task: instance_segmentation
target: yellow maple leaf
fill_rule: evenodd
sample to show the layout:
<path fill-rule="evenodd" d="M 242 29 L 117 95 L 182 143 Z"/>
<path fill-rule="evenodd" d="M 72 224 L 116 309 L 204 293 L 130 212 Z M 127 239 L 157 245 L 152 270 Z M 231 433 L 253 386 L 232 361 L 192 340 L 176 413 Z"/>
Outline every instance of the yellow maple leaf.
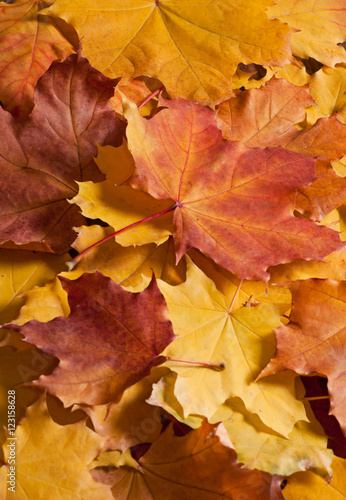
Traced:
<path fill-rule="evenodd" d="M 155 276 L 173 285 L 183 282 L 185 275 L 185 262 L 182 260 L 175 266 L 175 256 L 172 238 L 158 246 L 154 243 L 140 246 L 132 246 L 124 247 L 115 242 L 113 238 L 96 247 L 86 254 L 72 271 L 59 274 L 69 279 L 76 279 L 86 272 L 94 272 L 98 270 L 128 290 L 136 293 L 147 287 L 154 271 Z M 73 245 L 79 252 L 113 233 L 113 229 L 94 226 L 78 228 L 79 234 Z"/>
<path fill-rule="evenodd" d="M 226 432 L 226 440 L 222 443 L 232 448 L 237 452 L 239 462 L 244 463 L 247 468 L 260 470 L 275 474 L 288 475 L 300 470 L 310 469 L 323 476 L 331 475 L 330 463 L 333 455 L 332 451 L 327 449 L 327 438 L 310 409 L 309 414 L 311 422 L 298 421 L 293 428 L 287 439 L 266 426 L 261 421 L 258 415 L 248 412 L 240 398 L 230 398 L 208 419 L 211 424 L 222 422 Z M 204 417 L 197 415 L 183 416 L 183 409 L 174 393 L 177 374 L 170 372 L 154 385 L 152 393 L 147 402 L 163 408 L 181 422 L 195 429 L 201 426 Z"/>
<path fill-rule="evenodd" d="M 326 115 L 331 115 L 342 110 L 346 103 L 346 64 L 338 64 L 335 68 L 323 67 L 312 76 L 309 88 L 311 95 L 322 112 Z"/>
<path fill-rule="evenodd" d="M 13 252 L 12 250 L 0 249 L 0 325 L 9 322 L 15 318 L 24 302 L 24 298 L 20 297 L 22 293 L 29 290 L 36 285 L 41 286 L 53 279 L 60 270 L 64 269 L 66 260 L 69 260 L 67 255 L 58 256 L 50 254 L 36 253 L 29 251 L 21 251 Z"/>
<path fill-rule="evenodd" d="M 123 76 L 125 80 L 141 75 L 156 77 L 162 81 L 170 95 L 196 100 L 203 104 L 216 104 L 232 95 L 231 80 L 239 62 L 282 66 L 289 61 L 291 56 L 289 45 L 291 30 L 287 25 L 267 18 L 264 10 L 272 4 L 272 0 L 226 0 L 212 3 L 208 0 L 184 3 L 178 0 L 130 0 L 124 4 L 123 0 L 100 0 L 95 7 L 94 0 L 79 0 L 71 4 L 70 0 L 57 0 L 45 13 L 60 16 L 75 27 L 83 42 L 83 49 L 91 64 L 107 75 Z"/>
<path fill-rule="evenodd" d="M 239 398 L 233 398 L 227 401 L 209 420 L 211 424 L 222 421 L 225 427 L 232 444 L 238 455 L 238 460 L 251 469 L 258 469 L 274 474 L 289 475 L 300 470 L 311 470 L 320 475 L 326 477 L 331 476 L 332 472 L 330 465 L 333 455 L 332 450 L 327 449 L 327 439 L 322 428 L 310 409 L 309 416 L 312 422 L 298 421 L 289 434 L 287 439 L 275 433 L 261 422 L 257 415 L 248 412 Z"/>
<path fill-rule="evenodd" d="M 345 51 L 343 47 L 338 45 L 345 41 L 346 16 L 346 9 L 344 0 L 320 0 L 312 2 L 311 0 L 278 0 L 273 6 L 267 9 L 267 14 L 270 19 L 280 19 L 281 21 L 298 30 L 291 38 L 292 53 L 297 56 L 304 59 L 313 58 L 328 66 L 333 66 L 337 63 L 345 61 Z"/>
<path fill-rule="evenodd" d="M 93 219 L 99 218 L 113 227 L 115 231 L 119 230 L 157 213 L 165 210 L 173 204 L 172 200 L 157 200 L 145 192 L 134 189 L 129 186 L 114 186 L 113 182 L 108 180 L 98 183 L 94 183 L 90 181 L 78 183 L 79 187 L 79 193 L 70 201 L 80 206 L 83 215 Z M 158 244 L 162 243 L 167 240 L 173 230 L 172 221 L 172 214 L 169 213 L 162 216 L 128 229 L 123 233 L 116 236 L 116 241 L 124 246 L 135 245 L 142 245 L 154 242 Z"/>
<path fill-rule="evenodd" d="M 325 500 L 344 500 L 346 497 L 346 460 L 338 457 L 334 456 L 331 466 L 333 470 L 333 481 L 329 484 L 319 476 L 310 471 L 302 472 L 298 472 L 292 475 L 288 480 L 288 482 L 283 491 L 284 496 L 286 500 L 315 500 L 318 498 Z"/>
<path fill-rule="evenodd" d="M 7 483 L 10 463 L 0 469 L 0 480 L 3 486 L 4 499 L 23 500 L 31 499 L 44 500 L 48 499 L 52 500 L 80 498 L 87 500 L 112 499 L 113 497 L 108 487 L 94 481 L 88 471 L 87 466 L 102 450 L 104 439 L 86 427 L 85 420 L 70 425 L 60 426 L 53 421 L 48 412 L 44 394 L 39 401 L 27 409 L 27 415 L 17 427 L 15 435 L 16 440 L 9 438 L 4 446 L 5 459 L 9 461 L 12 448 L 15 459 L 15 492 L 7 490 L 11 484 Z M 8 443 L 15 443 L 11 449 Z"/>
<path fill-rule="evenodd" d="M 47 284 L 42 287 L 36 286 L 21 295 L 25 302 L 21 308 L 18 316 L 12 323 L 22 325 L 34 319 L 41 322 L 48 322 L 56 317 L 63 316 L 67 317 L 70 312 L 66 293 L 62 287 L 58 278 L 55 278 L 51 283 Z"/>
<path fill-rule="evenodd" d="M 166 364 L 179 375 L 176 383 L 175 394 L 184 410 L 184 415 L 197 414 L 210 417 L 227 398 L 237 396 L 243 400 L 248 410 L 259 415 L 264 423 L 286 437 L 296 421 L 306 419 L 304 407 L 295 397 L 294 382 L 295 376 L 293 372 L 280 373 L 283 378 L 266 379 L 266 385 L 254 382 L 261 368 L 275 351 L 275 338 L 273 329 L 281 324 L 280 317 L 290 307 L 286 304 L 261 304 L 255 307 L 243 307 L 234 311 L 225 296 L 218 291 L 213 282 L 202 273 L 192 262 L 188 261 L 186 282 L 173 288 L 158 279 L 158 284 L 166 300 L 174 331 L 178 338 L 166 348 L 164 355 L 177 359 L 218 363 L 223 361 L 226 365 L 226 369 L 222 371 L 170 361 Z"/>

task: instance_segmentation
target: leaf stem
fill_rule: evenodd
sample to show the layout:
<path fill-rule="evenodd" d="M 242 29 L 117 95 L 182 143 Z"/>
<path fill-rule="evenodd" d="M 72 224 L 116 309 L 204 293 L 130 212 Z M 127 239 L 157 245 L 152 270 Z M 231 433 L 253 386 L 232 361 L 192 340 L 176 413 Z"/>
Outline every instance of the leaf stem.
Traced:
<path fill-rule="evenodd" d="M 208 362 L 203 362 L 187 360 L 177 359 L 169 357 L 166 357 L 166 361 L 170 361 L 184 363 L 199 365 L 200 365 L 212 368 L 216 368 L 222 371 L 226 369 L 226 364 L 223 362 L 218 362 L 214 363 Z"/>
<path fill-rule="evenodd" d="M 123 228 L 116 231 L 102 239 L 96 242 L 78 254 L 75 258 L 70 261 L 66 262 L 70 272 L 78 262 L 90 251 L 103 243 L 116 236 L 128 230 L 141 224 L 152 220 L 168 213 L 176 208 L 176 202 L 173 205 L 153 215 L 147 217 L 131 224 Z"/>
<path fill-rule="evenodd" d="M 329 399 L 330 399 L 330 397 L 326 395 L 324 396 L 308 397 L 304 397 L 303 399 L 310 401 L 320 400 Z"/>
<path fill-rule="evenodd" d="M 138 110 L 142 108 L 145 104 L 158 94 L 161 91 L 166 87 L 162 86 L 160 88 L 156 90 L 151 94 L 138 106 Z"/>

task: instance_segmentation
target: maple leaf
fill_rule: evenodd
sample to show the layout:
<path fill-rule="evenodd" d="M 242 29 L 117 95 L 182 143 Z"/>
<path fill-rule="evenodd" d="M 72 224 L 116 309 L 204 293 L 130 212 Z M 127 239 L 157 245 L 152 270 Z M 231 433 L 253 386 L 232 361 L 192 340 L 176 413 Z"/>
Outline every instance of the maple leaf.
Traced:
<path fill-rule="evenodd" d="M 210 419 L 210 423 L 222 422 L 230 439 L 232 447 L 237 452 L 238 460 L 251 469 L 256 468 L 274 474 L 289 475 L 300 470 L 310 470 L 324 477 L 332 477 L 332 471 L 330 465 L 334 453 L 327 448 L 327 439 L 320 424 L 314 417 L 312 411 L 309 410 L 310 422 L 298 421 L 293 428 L 287 439 L 275 433 L 261 422 L 258 416 L 247 411 L 242 401 L 237 398 L 233 398 L 225 402 Z"/>
<path fill-rule="evenodd" d="M 163 279 L 171 285 L 175 285 L 185 280 L 185 263 L 182 259 L 176 267 L 175 262 L 175 256 L 172 238 L 171 238 L 161 245 L 149 244 L 148 245 L 123 247 L 111 239 L 89 252 L 72 271 L 59 273 L 60 275 L 69 279 L 76 279 L 86 272 L 90 273 L 98 270 L 131 292 L 138 292 L 147 287 L 154 271 L 156 278 Z M 103 228 L 99 226 L 78 227 L 79 236 L 72 245 L 79 252 L 113 233 L 113 228 Z"/>
<path fill-rule="evenodd" d="M 250 147 L 271 147 L 285 144 L 290 136 L 296 137 L 297 131 L 295 125 L 304 119 L 305 111 L 313 102 L 307 86 L 299 87 L 281 79 L 272 78 L 266 85 L 259 90 L 253 89 L 242 92 L 235 97 L 221 104 L 218 108 L 217 120 L 225 138 L 242 142 Z"/>
<path fill-rule="evenodd" d="M 68 406 L 74 403 L 103 404 L 112 401 L 119 401 L 124 390 L 150 373 L 152 367 L 166 360 L 159 354 L 174 338 L 171 324 L 167 317 L 165 300 L 157 287 L 154 277 L 148 288 L 139 294 L 131 294 L 97 271 L 93 274 L 85 274 L 73 282 L 61 277 L 62 284 L 68 295 L 71 312 L 69 318 L 59 317 L 47 323 L 32 321 L 23 326 L 10 325 L 10 327 L 22 333 L 27 341 L 33 342 L 45 352 L 60 358 L 60 363 L 51 375 L 39 379 L 32 383 L 36 386 L 49 388 L 49 392 L 57 396 Z"/>
<path fill-rule="evenodd" d="M 283 498 L 280 488 L 280 477 L 274 477 L 264 472 L 248 470 L 237 463 L 236 453 L 221 443 L 214 426 L 204 423 L 200 428 L 182 437 L 174 436 L 172 425 L 168 427 L 139 460 L 140 470 L 128 466 L 122 467 L 109 474 L 108 484 L 111 479 L 114 485 L 112 490 L 117 499 L 122 500 L 128 498 L 145 498 L 149 500 L 161 499 L 163 491 L 165 500 L 175 500 L 179 498 L 188 498 L 192 500 L 213 500 L 219 498 L 238 500 L 245 498 L 252 500 L 279 500 Z M 94 468 L 93 477 L 98 477 Z M 99 462 L 95 460 L 94 465 Z"/>
<path fill-rule="evenodd" d="M 72 7 L 70 0 L 56 0 L 54 4 L 43 12 L 61 17 L 74 26 L 83 41 L 83 50 L 93 66 L 110 76 L 123 76 L 126 81 L 140 75 L 147 75 L 158 78 L 165 86 L 172 97 L 178 96 L 199 101 L 204 104 L 214 104 L 226 99 L 232 95 L 231 80 L 239 62 L 282 66 L 289 61 L 291 56 L 289 44 L 292 31 L 288 26 L 277 21 L 269 21 L 264 10 L 271 5 L 272 0 L 241 0 L 236 4 L 231 0 L 216 3 L 212 3 L 208 0 L 185 4 L 177 0 L 162 0 L 154 2 L 149 0 L 133 0 L 125 5 L 122 0 L 113 0 L 111 4 L 102 2 L 96 9 L 93 0 L 83 0 L 75 1 Z"/>
<path fill-rule="evenodd" d="M 298 189 L 297 196 L 295 200 L 295 209 L 307 216 L 311 216 L 313 220 L 320 221 L 333 210 L 346 202 L 346 179 L 336 175 L 333 169 L 328 162 L 318 160 L 316 163 L 316 173 L 317 179 L 308 187 Z"/>
<path fill-rule="evenodd" d="M 320 118 L 315 125 L 302 131 L 297 130 L 296 136 L 287 141 L 284 145 L 286 149 L 302 154 L 308 157 L 316 157 L 322 160 L 337 160 L 344 156 L 346 152 L 346 126 L 338 121 L 336 114 L 329 118 Z"/>
<path fill-rule="evenodd" d="M 291 42 L 292 50 L 293 54 L 304 59 L 313 58 L 328 66 L 332 66 L 345 60 L 345 52 L 343 47 L 339 45 L 345 41 L 346 13 L 345 4 L 343 0 L 334 0 L 332 5 L 329 0 L 320 0 L 316 3 L 309 0 L 277 0 L 274 5 L 269 7 L 266 12 L 270 19 L 279 19 L 286 23 L 290 26 L 299 30 L 292 35 Z"/>
<path fill-rule="evenodd" d="M 41 286 L 53 279 L 57 273 L 65 268 L 65 263 L 68 256 L 65 255 L 59 256 L 41 253 L 37 254 L 29 251 L 15 252 L 12 250 L 0 249 L 0 287 L 1 291 L 0 298 L 0 324 L 12 321 L 18 313 L 25 300 L 21 295 L 35 286 Z"/>
<path fill-rule="evenodd" d="M 316 103 L 324 114 L 329 115 L 333 114 L 341 110 L 346 103 L 346 69 L 345 64 L 340 64 L 333 68 L 327 67 L 323 67 L 313 75 L 309 88 L 310 93 Z"/>
<path fill-rule="evenodd" d="M 299 186 L 308 186 L 314 179 L 314 161 L 281 149 L 250 149 L 238 142 L 226 142 L 216 126 L 214 113 L 193 103 L 181 100 L 169 101 L 159 98 L 159 104 L 167 107 L 149 121 L 141 117 L 133 104 L 129 103 L 125 113 L 128 120 L 127 134 L 129 142 L 129 148 L 135 158 L 136 170 L 130 182 L 133 187 L 146 191 L 156 198 L 170 198 L 175 201 L 173 222 L 175 226 L 174 237 L 178 261 L 192 246 L 198 248 L 222 266 L 242 278 L 268 281 L 270 275 L 264 271 L 270 266 L 298 258 L 320 260 L 331 252 L 343 247 L 336 233 L 324 227 L 317 227 L 312 221 L 294 218 L 288 197 Z"/>
<path fill-rule="evenodd" d="M 115 231 L 119 230 L 142 219 L 146 218 L 168 209 L 172 204 L 171 200 L 158 200 L 143 191 L 136 190 L 129 186 L 114 186 L 113 182 L 107 180 L 99 183 L 89 182 L 79 183 L 79 193 L 70 201 L 80 206 L 83 216 L 93 219 L 100 219 L 113 227 Z M 167 240 L 173 230 L 171 221 L 172 217 L 171 213 L 167 213 L 158 218 L 128 229 L 124 232 L 116 236 L 116 241 L 124 246 L 135 245 L 144 245 L 154 242 L 157 244 L 161 244 Z"/>
<path fill-rule="evenodd" d="M 322 498 L 326 500 L 341 500 L 346 497 L 346 460 L 338 457 L 334 456 L 331 466 L 333 470 L 333 480 L 329 483 L 324 480 L 319 476 L 309 471 L 304 473 L 302 472 L 297 472 L 290 477 L 283 491 L 284 496 L 286 500 L 295 500 L 299 499 L 310 500 L 314 500 L 317 498 Z"/>
<path fill-rule="evenodd" d="M 237 452 L 239 462 L 251 469 L 258 469 L 274 474 L 288 475 L 299 470 L 311 469 L 322 476 L 331 475 L 330 463 L 332 458 L 332 451 L 327 449 L 327 439 L 321 427 L 310 410 L 309 415 L 311 422 L 298 421 L 289 434 L 289 439 L 285 438 L 278 434 L 270 428 L 264 425 L 258 416 L 247 411 L 242 401 L 238 398 L 230 398 L 208 419 L 211 424 L 222 423 L 230 440 L 224 439 L 223 444 L 233 449 Z M 153 385 L 153 391 L 147 402 L 153 405 L 160 406 L 175 417 L 179 421 L 193 428 L 199 428 L 203 420 L 203 416 L 191 415 L 185 419 L 183 409 L 174 393 L 177 375 L 172 372 L 163 377 L 159 382 Z"/>
<path fill-rule="evenodd" d="M 258 377 L 261 378 L 285 369 L 291 369 L 303 375 L 317 372 L 327 376 L 331 403 L 331 413 L 337 418 L 345 434 L 346 430 L 345 401 L 345 358 L 344 353 L 340 347 L 344 344 L 346 331 L 344 323 L 345 311 L 346 288 L 345 283 L 329 280 L 310 279 L 303 281 L 298 281 L 287 285 L 292 294 L 293 301 L 290 322 L 287 326 L 282 326 L 276 330 L 277 346 L 276 355 Z"/>
<path fill-rule="evenodd" d="M 191 414 L 205 415 L 209 418 L 225 400 L 232 396 L 238 396 L 243 400 L 248 410 L 259 415 L 262 421 L 286 437 L 296 421 L 306 419 L 304 407 L 301 402 L 296 400 L 294 386 L 294 373 L 284 373 L 282 379 L 274 378 L 256 383 L 255 379 L 275 351 L 275 342 L 273 328 L 280 325 L 280 317 L 289 306 L 288 304 L 261 304 L 255 307 L 242 307 L 236 310 L 232 309 L 232 301 L 228 301 L 224 295 L 216 289 L 214 283 L 201 272 L 192 262 L 188 260 L 186 281 L 174 287 L 169 286 L 162 281 L 157 282 L 165 297 L 174 331 L 179 337 L 163 352 L 168 357 L 195 361 L 224 362 L 227 368 L 223 371 L 171 361 L 166 362 L 168 367 L 179 374 L 175 387 L 175 395 L 182 406 L 186 417 Z"/>
<path fill-rule="evenodd" d="M 82 405 L 78 405 L 84 412 L 88 414 L 97 433 L 107 438 L 107 448 L 110 449 L 122 450 L 124 453 L 129 448 L 141 443 L 147 443 L 155 441 L 159 436 L 162 430 L 162 409 L 149 404 L 145 401 L 150 395 L 153 383 L 157 382 L 162 375 L 167 372 L 167 368 L 161 367 L 155 367 L 149 375 L 127 389 L 118 403 L 111 403 L 107 405 L 98 405 L 92 406 Z"/>
<path fill-rule="evenodd" d="M 86 427 L 85 420 L 71 425 L 61 426 L 55 423 L 51 418 L 48 412 L 44 394 L 38 402 L 28 408 L 26 417 L 17 427 L 15 435 L 16 440 L 8 440 L 4 446 L 5 459 L 8 459 L 10 451 L 9 443 L 15 443 L 15 454 L 16 458 L 15 471 L 15 494 L 8 490 L 9 470 L 10 465 L 0 468 L 0 480 L 3 485 L 4 499 L 9 500 L 13 498 L 20 500 L 35 498 L 39 500 L 65 498 L 82 498 L 86 500 L 112 499 L 113 497 L 108 487 L 94 481 L 88 471 L 87 466 L 100 452 L 103 446 L 104 439 Z"/>
<path fill-rule="evenodd" d="M 43 2 L 36 0 L 18 0 L 14 3 L 10 1 L 8 5 L 1 3 L 0 9 L 0 50 L 1 54 L 0 65 L 0 98 L 5 108 L 17 118 L 28 114 L 33 108 L 32 100 L 34 89 L 38 80 L 48 69 L 51 63 L 57 59 L 63 59 L 74 51 L 72 46 L 53 24 L 47 16 L 40 15 L 40 10 Z"/>
<path fill-rule="evenodd" d="M 51 282 L 41 287 L 35 286 L 20 296 L 26 301 L 21 308 L 20 313 L 13 322 L 18 325 L 22 325 L 34 319 L 43 322 L 48 322 L 56 317 L 63 316 L 67 317 L 70 312 L 67 299 L 67 295 L 57 277 Z"/>
<path fill-rule="evenodd" d="M 79 55 L 71 55 L 65 62 L 54 62 L 48 71 L 40 78 L 35 91 L 35 107 L 32 113 L 26 120 L 16 121 L 4 110 L 0 109 L 0 120 L 3 133 L 0 140 L 1 158 L 0 163 L 2 172 L 1 191 L 8 193 L 0 201 L 1 224 L 0 242 L 10 240 L 20 245 L 29 242 L 42 242 L 42 250 L 62 253 L 67 250 L 74 237 L 71 227 L 82 224 L 85 220 L 78 212 L 77 208 L 67 203 L 66 199 L 76 195 L 77 187 L 75 180 L 101 180 L 102 176 L 92 158 L 97 153 L 97 143 L 121 145 L 124 124 L 116 116 L 109 103 L 116 82 L 105 77 L 91 67 L 85 58 Z"/>

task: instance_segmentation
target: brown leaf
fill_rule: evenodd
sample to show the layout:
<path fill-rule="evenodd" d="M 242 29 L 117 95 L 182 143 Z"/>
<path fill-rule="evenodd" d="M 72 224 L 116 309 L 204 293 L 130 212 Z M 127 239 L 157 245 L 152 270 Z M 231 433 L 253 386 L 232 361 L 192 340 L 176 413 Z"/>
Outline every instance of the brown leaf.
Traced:
<path fill-rule="evenodd" d="M 174 338 L 173 330 L 166 311 L 166 304 L 154 278 L 148 288 L 136 295 L 124 290 L 110 279 L 97 272 L 93 274 L 85 274 L 73 282 L 61 277 L 62 285 L 68 293 L 71 312 L 69 318 L 59 317 L 47 323 L 41 323 L 35 320 L 29 322 L 23 326 L 10 325 L 11 328 L 23 334 L 26 340 L 34 343 L 45 352 L 60 358 L 60 363 L 50 376 L 40 377 L 33 385 L 48 388 L 50 392 L 60 398 L 66 407 L 74 403 L 101 404 L 119 400 L 125 389 L 149 374 L 151 369 L 165 360 L 160 354 Z"/>
<path fill-rule="evenodd" d="M 327 376 L 331 403 L 331 413 L 337 418 L 345 434 L 346 432 L 346 383 L 345 354 L 344 347 L 346 340 L 345 318 L 346 308 L 346 283 L 327 279 L 328 280 L 309 279 L 288 284 L 287 286 L 292 292 L 293 302 L 289 325 L 276 329 L 277 345 L 276 355 L 261 373 L 259 378 L 276 373 L 285 369 L 291 369 L 302 375 L 306 375 L 316 372 Z"/>
<path fill-rule="evenodd" d="M 116 81 L 107 78 L 91 67 L 86 59 L 79 55 L 71 55 L 65 62 L 54 62 L 48 72 L 38 82 L 35 93 L 35 109 L 26 120 L 20 122 L 15 120 L 6 112 L 0 109 L 0 125 L 2 132 L 0 143 L 0 166 L 2 173 L 0 184 L 1 192 L 7 194 L 0 199 L 0 242 L 11 240 L 17 244 L 25 244 L 31 242 L 41 242 L 45 246 L 41 249 L 62 253 L 68 249 L 76 234 L 71 231 L 72 226 L 83 224 L 84 218 L 80 215 L 76 206 L 72 206 L 65 200 L 74 196 L 78 190 L 75 180 L 101 180 L 102 176 L 93 159 L 97 152 L 97 144 L 111 144 L 116 146 L 121 144 L 124 125 L 116 116 L 109 103 Z"/>
<path fill-rule="evenodd" d="M 320 260 L 332 251 L 343 247 L 338 234 L 324 227 L 318 227 L 309 220 L 294 218 L 288 196 L 294 192 L 298 186 L 308 186 L 314 179 L 314 161 L 282 149 L 250 149 L 241 143 L 225 141 L 216 127 L 214 113 L 192 102 L 180 100 L 166 101 L 160 98 L 159 103 L 167 107 L 150 120 L 144 120 L 131 103 L 126 113 L 129 121 L 127 131 L 130 150 L 135 158 L 136 170 L 130 182 L 134 188 L 145 190 L 158 199 L 170 198 L 175 201 L 174 214 L 176 255 L 178 260 L 192 247 L 198 248 L 220 265 L 242 278 L 257 280 L 268 280 L 267 267 L 299 258 Z"/>
<path fill-rule="evenodd" d="M 307 86 L 298 87 L 282 79 L 272 78 L 262 89 L 252 89 L 242 92 L 236 97 L 230 99 L 220 105 L 217 117 L 219 124 L 225 138 L 245 143 L 248 147 L 259 147 L 278 146 L 284 144 L 288 138 L 297 134 L 295 124 L 303 120 L 305 115 L 305 109 L 313 103 Z"/>
<path fill-rule="evenodd" d="M 74 51 L 73 47 L 58 30 L 47 16 L 39 15 L 43 2 L 36 0 L 18 0 L 14 2 L 6 2 L 11 5 L 0 4 L 0 51 L 1 55 L 0 64 L 0 98 L 5 109 L 9 111 L 17 118 L 28 114 L 33 108 L 33 95 L 35 86 L 38 80 L 49 67 L 54 60 L 65 58 Z"/>
<path fill-rule="evenodd" d="M 297 131 L 296 137 L 283 144 L 287 149 L 304 155 L 310 157 L 317 157 L 322 160 L 337 160 L 346 155 L 346 125 L 340 123 L 335 114 L 331 117 L 327 118 L 320 118 L 313 127 L 301 131 Z"/>
<path fill-rule="evenodd" d="M 200 428 L 190 432 L 182 437 L 174 436 L 172 425 L 154 442 L 146 453 L 139 459 L 140 471 L 127 466 L 119 468 L 109 474 L 113 481 L 112 492 L 118 500 L 137 498 L 149 500 L 175 500 L 179 499 L 200 500 L 217 500 L 221 499 L 240 500 L 279 500 L 283 498 L 280 488 L 281 477 L 256 470 L 250 470 L 243 467 L 237 461 L 236 451 L 221 444 L 214 426 L 204 422 Z M 103 477 L 94 468 L 91 472 L 95 479 L 99 480 Z M 110 479 L 103 481 L 110 483 Z"/>
<path fill-rule="evenodd" d="M 336 175 L 329 162 L 318 160 L 316 163 L 316 172 L 317 178 L 309 187 L 303 187 L 298 189 L 298 195 L 295 202 L 295 209 L 316 221 L 320 221 L 333 210 L 346 202 L 346 179 Z"/>

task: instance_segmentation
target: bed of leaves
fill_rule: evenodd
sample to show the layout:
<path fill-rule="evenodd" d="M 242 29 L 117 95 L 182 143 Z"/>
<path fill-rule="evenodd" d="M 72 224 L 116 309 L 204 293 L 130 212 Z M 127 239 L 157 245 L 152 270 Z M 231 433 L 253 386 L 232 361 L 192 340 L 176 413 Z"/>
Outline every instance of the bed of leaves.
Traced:
<path fill-rule="evenodd" d="M 0 412 L 1 432 L 0 479 L 5 499 L 59 499 L 252 500 L 346 499 L 346 405 L 345 306 L 346 80 L 346 1 L 270 0 L 126 0 L 9 0 L 0 2 L 0 171 L 0 325 Z M 7 390 L 16 394 L 16 489 L 10 492 L 7 416 Z"/>

